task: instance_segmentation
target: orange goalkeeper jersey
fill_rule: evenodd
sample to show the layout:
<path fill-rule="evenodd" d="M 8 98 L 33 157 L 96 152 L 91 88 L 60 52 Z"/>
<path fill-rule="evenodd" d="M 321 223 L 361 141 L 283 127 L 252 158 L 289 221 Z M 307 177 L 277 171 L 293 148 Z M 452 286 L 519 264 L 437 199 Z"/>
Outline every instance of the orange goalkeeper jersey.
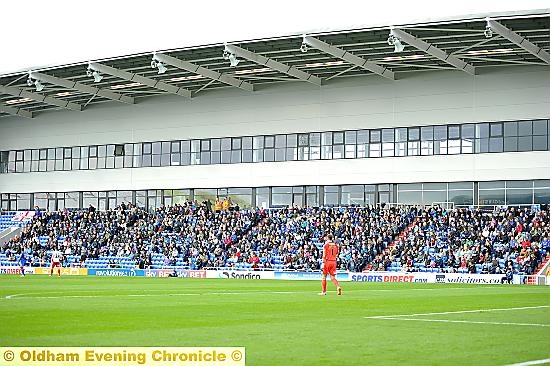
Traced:
<path fill-rule="evenodd" d="M 339 250 L 338 245 L 332 242 L 329 242 L 323 245 L 323 259 L 326 261 L 336 261 L 338 256 Z"/>

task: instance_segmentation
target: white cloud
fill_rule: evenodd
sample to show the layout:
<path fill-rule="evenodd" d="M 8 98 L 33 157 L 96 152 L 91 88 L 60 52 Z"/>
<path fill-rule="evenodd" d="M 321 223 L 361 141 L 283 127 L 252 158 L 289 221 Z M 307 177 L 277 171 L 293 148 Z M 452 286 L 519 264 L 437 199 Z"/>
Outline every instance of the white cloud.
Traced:
<path fill-rule="evenodd" d="M 170 0 L 143 1 L 127 0 L 96 0 L 92 2 L 83 2 L 71 0 L 20 0 L 1 2 L 2 21 L 0 25 L 1 43 L 0 74 L 44 66 L 58 65 L 150 51 L 277 36 L 333 29 L 349 29 L 375 25 L 401 24 L 468 14 L 536 9 L 543 8 L 548 5 L 547 0 L 499 0 L 452 2 L 428 0 L 382 2 L 358 1 L 281 0 L 265 2 L 248 0 L 240 1 L 210 1 L 194 2 Z"/>

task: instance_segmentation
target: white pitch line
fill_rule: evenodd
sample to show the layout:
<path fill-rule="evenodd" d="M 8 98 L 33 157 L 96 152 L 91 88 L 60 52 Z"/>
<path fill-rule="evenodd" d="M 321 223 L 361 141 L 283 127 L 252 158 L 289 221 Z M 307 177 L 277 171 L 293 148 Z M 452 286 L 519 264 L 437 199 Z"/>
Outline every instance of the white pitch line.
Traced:
<path fill-rule="evenodd" d="M 507 365 L 508 366 L 529 366 L 534 365 L 549 364 L 550 362 L 550 357 L 549 359 L 545 359 L 529 361 L 518 363 Z"/>
<path fill-rule="evenodd" d="M 468 310 L 456 311 L 442 312 L 422 313 L 410 314 L 388 315 L 377 316 L 363 317 L 368 319 L 387 318 L 413 317 L 420 316 L 442 315 L 451 314 L 471 313 L 484 312 L 509 311 L 520 310 L 533 309 L 546 308 L 550 307 L 550 305 L 542 305 L 540 306 L 517 307 L 511 308 L 500 308 L 486 309 Z"/>
<path fill-rule="evenodd" d="M 431 322 L 454 323 L 479 324 L 502 325 L 527 326 L 546 327 L 550 327 L 550 324 L 525 323 L 500 322 L 471 321 L 463 320 L 458 320 L 436 319 L 417 319 L 413 318 L 393 317 L 382 317 L 377 319 L 386 320 L 390 320 L 413 321 Z"/>

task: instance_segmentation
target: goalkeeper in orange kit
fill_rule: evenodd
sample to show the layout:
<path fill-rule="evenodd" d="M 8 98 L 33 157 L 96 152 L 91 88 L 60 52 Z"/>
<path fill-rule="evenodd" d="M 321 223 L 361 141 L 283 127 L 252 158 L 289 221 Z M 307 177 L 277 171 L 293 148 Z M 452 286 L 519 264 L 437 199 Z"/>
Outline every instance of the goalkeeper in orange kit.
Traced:
<path fill-rule="evenodd" d="M 318 295 L 326 295 L 326 288 L 327 284 L 326 277 L 329 273 L 332 282 L 336 287 L 338 296 L 341 296 L 342 290 L 336 278 L 336 268 L 337 260 L 339 249 L 338 245 L 333 241 L 334 239 L 332 234 L 327 234 L 325 237 L 325 243 L 323 247 L 323 258 L 322 281 L 322 292 Z"/>

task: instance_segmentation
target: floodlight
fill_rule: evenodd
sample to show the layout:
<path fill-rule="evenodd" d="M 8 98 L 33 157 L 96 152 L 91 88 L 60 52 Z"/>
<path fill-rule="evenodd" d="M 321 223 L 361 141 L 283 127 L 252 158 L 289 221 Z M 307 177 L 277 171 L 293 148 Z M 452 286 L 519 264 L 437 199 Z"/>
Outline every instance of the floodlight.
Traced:
<path fill-rule="evenodd" d="M 492 38 L 493 34 L 493 31 L 489 25 L 487 25 L 484 31 L 484 34 L 486 38 Z"/>
<path fill-rule="evenodd" d="M 387 43 L 394 46 L 394 52 L 396 52 L 396 53 L 404 51 L 405 46 L 401 41 L 401 40 L 394 35 L 393 34 L 389 34 L 391 35 L 388 38 Z"/>
<path fill-rule="evenodd" d="M 232 67 L 236 67 L 239 63 L 240 61 L 235 54 L 227 50 L 224 50 L 223 54 L 223 58 L 230 61 L 230 66 Z"/>
<path fill-rule="evenodd" d="M 27 80 L 27 85 L 29 86 L 33 86 L 35 87 L 37 92 L 39 92 L 43 90 L 44 89 L 44 85 L 38 80 L 35 80 L 30 77 Z"/>
<path fill-rule="evenodd" d="M 94 70 L 90 67 L 89 66 L 86 73 L 88 77 L 93 77 L 95 83 L 102 82 L 100 81 L 104 78 L 103 77 L 99 71 L 95 70 Z"/>
<path fill-rule="evenodd" d="M 153 59 L 151 62 L 151 68 L 157 68 L 158 70 L 158 74 L 162 74 L 166 72 L 167 70 L 166 66 L 161 62 L 153 58 Z"/>

